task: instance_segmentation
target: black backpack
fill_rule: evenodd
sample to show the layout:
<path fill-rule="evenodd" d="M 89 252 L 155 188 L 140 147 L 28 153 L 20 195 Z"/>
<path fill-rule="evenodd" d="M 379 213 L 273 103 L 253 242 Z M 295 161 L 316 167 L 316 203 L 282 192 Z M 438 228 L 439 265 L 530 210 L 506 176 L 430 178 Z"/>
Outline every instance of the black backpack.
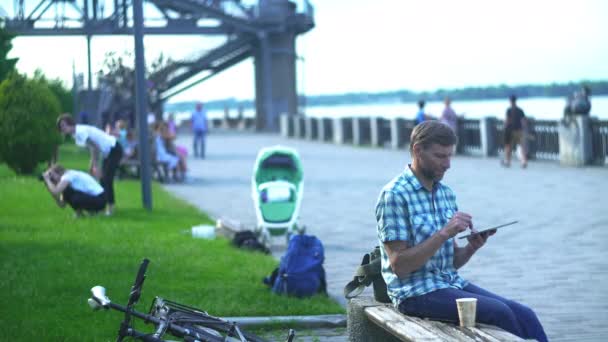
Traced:
<path fill-rule="evenodd" d="M 259 242 L 257 236 L 252 230 L 246 230 L 235 233 L 232 242 L 236 247 L 256 251 L 262 252 L 266 254 L 270 254 L 270 250 L 263 244 Z"/>
<path fill-rule="evenodd" d="M 387 286 L 381 273 L 381 254 L 380 247 L 376 246 L 371 252 L 364 255 L 360 266 L 356 270 L 354 278 L 344 287 L 344 296 L 348 299 L 358 296 L 366 287 L 372 284 L 373 286 L 374 299 L 379 302 L 384 303 L 392 303 L 387 292 Z"/>

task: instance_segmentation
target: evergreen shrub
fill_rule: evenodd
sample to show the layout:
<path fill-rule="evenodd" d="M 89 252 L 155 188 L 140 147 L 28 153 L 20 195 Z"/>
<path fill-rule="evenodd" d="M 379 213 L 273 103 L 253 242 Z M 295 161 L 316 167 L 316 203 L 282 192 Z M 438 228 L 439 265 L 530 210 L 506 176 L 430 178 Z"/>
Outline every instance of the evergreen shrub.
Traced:
<path fill-rule="evenodd" d="M 56 97 L 43 82 L 29 79 L 15 72 L 0 84 L 0 159 L 18 174 L 32 174 L 40 162 L 49 161 L 61 140 L 61 136 L 55 126 L 55 121 L 60 112 L 60 106 Z"/>

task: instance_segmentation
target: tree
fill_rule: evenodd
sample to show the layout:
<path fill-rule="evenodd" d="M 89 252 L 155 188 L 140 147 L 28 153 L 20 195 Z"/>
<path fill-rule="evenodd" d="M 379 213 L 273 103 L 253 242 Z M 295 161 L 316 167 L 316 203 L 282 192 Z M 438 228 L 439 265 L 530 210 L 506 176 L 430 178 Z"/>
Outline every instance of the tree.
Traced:
<path fill-rule="evenodd" d="M 0 159 L 16 172 L 20 174 L 32 174 L 40 162 L 51 160 L 56 147 L 61 141 L 59 133 L 55 126 L 55 121 L 60 110 L 59 102 L 46 84 L 37 80 L 31 80 L 13 71 L 0 85 Z"/>
<path fill-rule="evenodd" d="M 59 102 L 60 106 L 60 112 L 73 113 L 74 102 L 73 95 L 72 91 L 66 87 L 61 79 L 57 78 L 52 80 L 48 80 L 41 70 L 37 69 L 34 74 L 34 80 L 35 80 L 46 85 L 56 97 Z"/>
<path fill-rule="evenodd" d="M 135 88 L 136 84 L 134 68 L 130 62 L 134 60 L 132 52 L 124 52 L 120 55 L 114 52 L 106 53 L 102 69 L 97 73 L 102 87 L 108 90 L 112 93 L 112 99 L 110 108 L 105 108 L 105 111 L 114 115 L 127 112 L 135 113 Z M 174 70 L 171 59 L 166 58 L 161 54 L 158 58 L 154 60 L 146 70 L 145 75 L 147 82 L 148 110 L 155 113 L 159 119 L 162 114 L 162 104 L 160 96 L 166 88 L 167 80 L 171 72 Z"/>
<path fill-rule="evenodd" d="M 12 40 L 15 36 L 4 29 L 3 21 L 0 17 L 0 82 L 7 78 L 8 74 L 12 71 L 15 70 L 15 66 L 19 58 L 7 58 L 9 52 L 12 48 Z"/>

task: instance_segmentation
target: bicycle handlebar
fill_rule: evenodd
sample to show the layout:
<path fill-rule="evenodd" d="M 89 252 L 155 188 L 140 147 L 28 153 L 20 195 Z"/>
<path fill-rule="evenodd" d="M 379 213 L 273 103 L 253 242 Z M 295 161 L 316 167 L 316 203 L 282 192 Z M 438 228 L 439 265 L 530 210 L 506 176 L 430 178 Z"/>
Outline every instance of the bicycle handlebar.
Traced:
<path fill-rule="evenodd" d="M 126 316 L 120 326 L 117 337 L 116 342 L 122 342 L 123 338 L 128 335 L 130 328 L 131 311 L 133 306 L 139 299 L 145 278 L 145 274 L 149 263 L 149 259 L 144 258 L 140 266 L 129 296 L 127 305 L 124 311 Z"/>
<path fill-rule="evenodd" d="M 145 258 L 142 262 L 140 266 L 139 270 L 134 283 L 132 287 L 127 306 L 135 304 L 139 299 L 145 278 L 145 274 L 149 263 L 149 259 Z"/>

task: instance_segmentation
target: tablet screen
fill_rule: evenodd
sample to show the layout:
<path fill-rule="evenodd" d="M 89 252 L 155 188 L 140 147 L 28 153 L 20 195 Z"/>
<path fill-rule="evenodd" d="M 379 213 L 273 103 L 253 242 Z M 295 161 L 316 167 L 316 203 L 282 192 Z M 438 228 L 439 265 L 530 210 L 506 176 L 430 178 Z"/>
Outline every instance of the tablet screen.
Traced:
<path fill-rule="evenodd" d="M 516 223 L 519 221 L 513 221 L 511 222 L 499 225 L 494 227 L 488 228 L 463 236 L 459 237 L 459 239 L 462 239 L 478 235 L 485 232 L 500 228 L 505 227 Z"/>

